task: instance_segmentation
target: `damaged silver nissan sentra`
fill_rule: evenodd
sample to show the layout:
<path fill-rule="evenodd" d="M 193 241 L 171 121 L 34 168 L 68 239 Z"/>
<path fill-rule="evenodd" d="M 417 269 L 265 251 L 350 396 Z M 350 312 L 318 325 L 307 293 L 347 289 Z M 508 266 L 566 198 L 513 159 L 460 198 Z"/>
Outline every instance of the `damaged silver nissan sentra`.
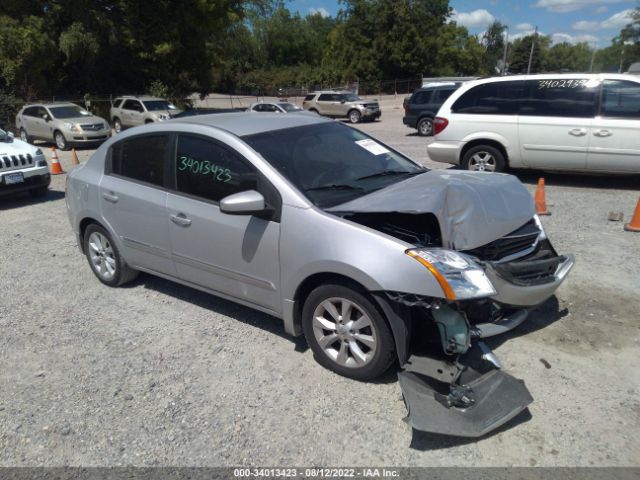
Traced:
<path fill-rule="evenodd" d="M 531 194 L 511 175 L 447 170 L 428 170 L 380 142 L 355 129 L 311 114 L 291 116 L 234 113 L 193 117 L 134 128 L 106 141 L 86 164 L 69 173 L 66 197 L 70 221 L 91 269 L 102 283 L 114 287 L 132 279 L 141 270 L 242 303 L 283 319 L 286 332 L 305 336 L 318 362 L 337 373 L 358 380 L 374 379 L 396 362 L 400 365 L 399 381 L 409 413 L 408 420 L 415 429 L 461 436 L 480 436 L 500 426 L 526 408 L 532 399 L 523 382 L 501 371 L 499 362 L 481 339 L 510 330 L 525 321 L 529 310 L 552 296 L 573 265 L 573 256 L 557 255 L 534 212 Z"/>

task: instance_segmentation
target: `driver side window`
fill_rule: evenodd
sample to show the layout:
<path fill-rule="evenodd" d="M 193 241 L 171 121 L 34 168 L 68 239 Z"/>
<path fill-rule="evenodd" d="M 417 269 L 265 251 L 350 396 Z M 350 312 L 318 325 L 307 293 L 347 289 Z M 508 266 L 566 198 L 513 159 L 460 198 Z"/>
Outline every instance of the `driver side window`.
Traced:
<path fill-rule="evenodd" d="M 179 135 L 175 163 L 176 187 L 178 192 L 216 202 L 229 195 L 256 188 L 256 170 L 235 153 L 213 141 L 200 137 L 185 135 Z"/>

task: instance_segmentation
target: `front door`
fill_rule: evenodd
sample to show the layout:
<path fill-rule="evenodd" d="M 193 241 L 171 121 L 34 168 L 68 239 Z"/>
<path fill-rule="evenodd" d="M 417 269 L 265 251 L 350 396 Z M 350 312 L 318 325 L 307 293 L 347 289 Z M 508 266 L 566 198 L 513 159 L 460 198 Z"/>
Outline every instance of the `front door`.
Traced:
<path fill-rule="evenodd" d="M 640 173 L 640 142 L 637 137 L 640 130 L 640 83 L 626 80 L 606 80 L 603 85 L 600 115 L 594 119 L 587 161 L 588 170 L 608 172 L 627 172 Z"/>
<path fill-rule="evenodd" d="M 168 193 L 167 210 L 170 222 L 170 239 L 178 277 L 184 280 L 269 309 L 275 312 L 281 312 L 280 285 L 279 246 L 280 226 L 278 222 L 249 215 L 231 215 L 220 212 L 219 201 L 228 195 L 246 190 L 258 189 L 255 168 L 238 154 L 220 143 L 205 137 L 179 134 L 175 162 L 175 193 Z"/>
<path fill-rule="evenodd" d="M 525 97 L 520 107 L 518 129 L 521 158 L 526 167 L 536 168 L 583 170 L 586 168 L 587 152 L 599 87 L 597 83 L 592 85 L 585 79 L 550 79 L 526 80 Z"/>
<path fill-rule="evenodd" d="M 129 126 L 135 126 L 140 125 L 144 123 L 143 118 L 143 108 L 142 104 L 137 100 L 129 99 L 124 102 L 122 109 L 122 114 L 123 118 L 121 119 L 124 125 Z"/>
<path fill-rule="evenodd" d="M 110 158 L 100 184 L 100 202 L 103 216 L 111 228 L 118 236 L 124 258 L 133 267 L 139 267 L 165 274 L 175 276 L 175 268 L 170 254 L 169 231 L 166 209 L 167 193 L 165 186 L 165 172 L 171 143 L 169 135 L 153 134 L 126 139 L 113 145 Z"/>

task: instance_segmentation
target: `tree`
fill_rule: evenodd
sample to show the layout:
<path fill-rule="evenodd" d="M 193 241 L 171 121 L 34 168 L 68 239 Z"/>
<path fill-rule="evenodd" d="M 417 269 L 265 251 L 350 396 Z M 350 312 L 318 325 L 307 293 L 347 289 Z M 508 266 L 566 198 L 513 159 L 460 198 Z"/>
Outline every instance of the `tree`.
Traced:
<path fill-rule="evenodd" d="M 509 73 L 527 73 L 528 66 L 530 55 L 532 42 L 535 42 L 534 51 L 531 64 L 531 73 L 539 73 L 545 71 L 544 61 L 545 51 L 549 46 L 551 42 L 549 37 L 542 35 L 529 35 L 520 39 L 516 39 L 513 43 L 513 52 L 511 58 L 509 69 Z"/>
<path fill-rule="evenodd" d="M 587 43 L 580 43 L 573 45 L 566 42 L 554 44 L 551 48 L 541 52 L 543 59 L 544 68 L 547 71 L 587 72 L 589 69 L 592 55 L 592 51 Z"/>
<path fill-rule="evenodd" d="M 482 43 L 485 49 L 484 53 L 483 64 L 484 69 L 490 74 L 500 73 L 497 68 L 499 61 L 501 61 L 504 55 L 504 51 L 505 41 L 504 34 L 507 27 L 500 22 L 495 20 L 488 28 L 482 37 Z"/>

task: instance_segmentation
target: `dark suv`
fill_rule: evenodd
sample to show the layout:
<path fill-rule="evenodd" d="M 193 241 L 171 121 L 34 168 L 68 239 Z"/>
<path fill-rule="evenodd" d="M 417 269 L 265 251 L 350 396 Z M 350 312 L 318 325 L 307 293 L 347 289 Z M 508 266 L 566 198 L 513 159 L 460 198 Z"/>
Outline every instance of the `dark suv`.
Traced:
<path fill-rule="evenodd" d="M 415 90 L 411 96 L 405 98 L 403 105 L 405 113 L 403 119 L 403 123 L 409 127 L 417 129 L 420 136 L 428 136 L 433 135 L 433 119 L 443 102 L 463 83 L 459 82 L 448 82 L 435 85 L 429 85 Z"/>

